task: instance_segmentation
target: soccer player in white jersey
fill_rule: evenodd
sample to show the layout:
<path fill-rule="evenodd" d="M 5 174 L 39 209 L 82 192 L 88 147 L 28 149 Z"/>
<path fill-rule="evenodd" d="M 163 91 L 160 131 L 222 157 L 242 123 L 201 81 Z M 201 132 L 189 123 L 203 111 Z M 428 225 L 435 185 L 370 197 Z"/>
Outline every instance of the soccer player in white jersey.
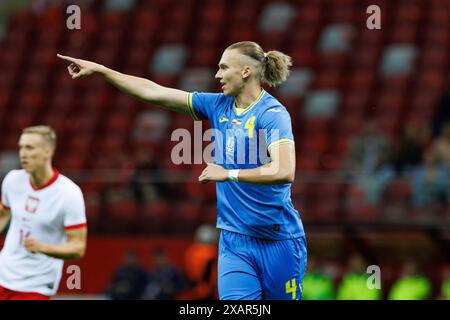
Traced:
<path fill-rule="evenodd" d="M 22 170 L 13 170 L 7 174 L 2 183 L 0 211 L 0 232 L 2 232 L 10 222 L 4 245 L 0 253 L 0 300 L 47 300 L 57 293 L 65 259 L 78 259 L 84 256 L 86 248 L 87 228 L 84 199 L 80 188 L 68 178 L 60 174 L 52 165 L 52 159 L 56 145 L 56 136 L 54 130 L 47 126 L 35 126 L 24 129 L 19 139 L 19 153 Z"/>

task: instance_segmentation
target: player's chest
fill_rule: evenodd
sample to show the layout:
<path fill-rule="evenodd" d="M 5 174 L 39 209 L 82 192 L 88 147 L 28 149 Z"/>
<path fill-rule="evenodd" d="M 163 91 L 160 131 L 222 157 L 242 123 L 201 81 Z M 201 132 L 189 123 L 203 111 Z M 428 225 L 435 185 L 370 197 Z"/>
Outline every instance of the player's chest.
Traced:
<path fill-rule="evenodd" d="M 238 116 L 234 110 L 228 110 L 219 115 L 216 121 L 216 127 L 222 135 L 227 136 L 233 136 L 240 139 L 251 139 L 255 138 L 259 130 L 258 123 L 258 116 L 253 113 L 248 113 Z"/>
<path fill-rule="evenodd" d="M 43 194 L 32 192 L 24 192 L 24 193 L 13 195 L 11 203 L 11 213 L 14 218 L 22 222 L 29 224 L 44 225 L 51 224 L 60 219 L 62 210 L 63 208 L 61 198 L 56 195 Z"/>

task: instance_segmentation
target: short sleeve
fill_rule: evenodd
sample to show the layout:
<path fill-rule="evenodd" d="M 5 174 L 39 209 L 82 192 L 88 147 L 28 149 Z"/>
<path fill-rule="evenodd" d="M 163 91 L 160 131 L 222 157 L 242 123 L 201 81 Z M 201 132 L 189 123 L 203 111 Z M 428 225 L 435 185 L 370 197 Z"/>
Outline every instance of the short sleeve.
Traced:
<path fill-rule="evenodd" d="M 10 203 L 8 196 L 8 186 L 7 188 L 8 182 L 8 175 L 3 179 L 0 192 L 1 196 L 1 203 L 4 208 L 9 210 L 11 206 Z"/>
<path fill-rule="evenodd" d="M 65 230 L 69 230 L 84 227 L 87 225 L 84 199 L 80 188 L 76 187 L 72 191 L 67 197 L 65 205 L 64 228 Z"/>
<path fill-rule="evenodd" d="M 268 150 L 275 145 L 287 143 L 294 143 L 294 136 L 293 138 L 291 119 L 288 111 L 282 106 L 278 107 L 271 108 L 264 112 L 261 118 L 261 124 L 260 122 L 261 129 L 265 130 L 265 136 L 267 148 Z"/>
<path fill-rule="evenodd" d="M 191 115 L 194 120 L 207 119 L 211 120 L 213 118 L 216 107 L 219 102 L 221 95 L 220 93 L 211 93 L 193 92 L 188 95 L 188 105 Z"/>

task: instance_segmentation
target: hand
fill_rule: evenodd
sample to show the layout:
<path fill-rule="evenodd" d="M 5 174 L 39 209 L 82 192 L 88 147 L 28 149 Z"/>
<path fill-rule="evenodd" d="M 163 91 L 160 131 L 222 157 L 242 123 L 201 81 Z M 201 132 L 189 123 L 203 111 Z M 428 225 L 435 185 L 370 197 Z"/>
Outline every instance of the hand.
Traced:
<path fill-rule="evenodd" d="M 228 180 L 228 171 L 222 167 L 218 165 L 210 163 L 208 163 L 206 168 L 203 171 L 199 177 L 199 182 L 205 184 L 211 181 L 223 182 L 224 181 Z"/>
<path fill-rule="evenodd" d="M 72 79 L 77 79 L 97 73 L 101 72 L 101 70 L 105 67 L 101 65 L 90 61 L 88 61 L 74 58 L 57 54 L 58 57 L 64 60 L 71 62 L 71 63 L 68 67 L 69 74 L 72 76 Z"/>
<path fill-rule="evenodd" d="M 42 252 L 43 244 L 39 242 L 30 236 L 25 238 L 24 245 L 27 250 L 32 253 L 38 253 Z"/>

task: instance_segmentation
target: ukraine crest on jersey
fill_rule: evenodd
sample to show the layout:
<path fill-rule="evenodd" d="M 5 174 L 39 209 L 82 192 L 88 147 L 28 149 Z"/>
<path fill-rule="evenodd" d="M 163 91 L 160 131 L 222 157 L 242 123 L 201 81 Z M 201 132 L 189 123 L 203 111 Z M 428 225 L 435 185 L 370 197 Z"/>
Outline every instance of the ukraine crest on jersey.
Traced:
<path fill-rule="evenodd" d="M 237 108 L 234 97 L 228 97 L 221 93 L 203 93 L 195 92 L 188 95 L 188 104 L 191 115 L 195 120 L 208 119 L 211 123 L 213 130 L 214 152 L 214 162 L 228 169 L 249 169 L 258 167 L 271 161 L 268 151 L 274 145 L 285 143 L 294 143 L 290 115 L 284 106 L 270 94 L 262 89 L 261 95 L 246 109 Z M 275 185 L 270 186 L 249 184 L 242 182 L 222 182 L 216 184 L 218 216 L 217 227 L 234 232 L 260 238 L 277 240 L 297 238 L 304 235 L 303 226 L 298 211 L 294 208 L 291 198 L 291 184 Z"/>

